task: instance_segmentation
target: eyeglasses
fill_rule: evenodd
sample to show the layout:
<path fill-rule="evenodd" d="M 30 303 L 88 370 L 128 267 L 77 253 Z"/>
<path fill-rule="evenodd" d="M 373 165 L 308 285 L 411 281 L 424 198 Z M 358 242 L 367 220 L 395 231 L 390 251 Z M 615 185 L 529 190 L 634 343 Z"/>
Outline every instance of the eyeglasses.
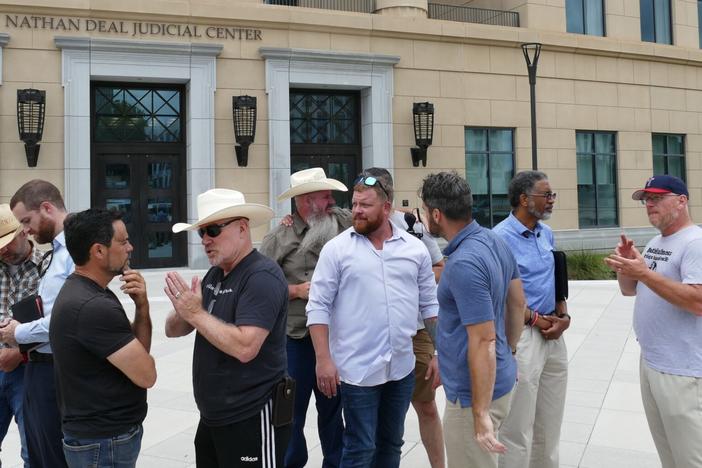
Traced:
<path fill-rule="evenodd" d="M 674 194 L 667 194 L 665 195 L 651 195 L 640 199 L 641 205 L 645 205 L 649 202 L 654 205 L 660 203 L 664 198 L 669 197 L 676 197 L 680 195 Z"/>
<path fill-rule="evenodd" d="M 381 188 L 381 189 L 385 194 L 388 199 L 390 198 L 389 194 L 381 182 L 376 177 L 370 176 L 359 175 L 354 181 L 353 186 L 357 185 L 362 184 L 369 187 L 377 186 Z"/>
<path fill-rule="evenodd" d="M 209 237 L 214 238 L 220 235 L 224 227 L 225 227 L 234 222 L 243 219 L 247 219 L 242 217 L 238 217 L 224 223 L 218 224 L 211 224 L 206 227 L 202 227 L 198 229 L 198 233 L 201 238 L 203 238 L 206 233 Z"/>
<path fill-rule="evenodd" d="M 557 195 L 557 193 L 553 192 L 548 192 L 546 193 L 531 193 L 530 195 L 532 196 L 543 197 L 550 201 L 552 201 L 556 199 Z"/>

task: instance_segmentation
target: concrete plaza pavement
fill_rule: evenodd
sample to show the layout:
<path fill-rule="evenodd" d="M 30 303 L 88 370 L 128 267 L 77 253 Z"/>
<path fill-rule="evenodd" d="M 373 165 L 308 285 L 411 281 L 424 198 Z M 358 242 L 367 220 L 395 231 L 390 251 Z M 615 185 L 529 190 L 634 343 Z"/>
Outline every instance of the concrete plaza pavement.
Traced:
<path fill-rule="evenodd" d="M 566 335 L 570 363 L 567 399 L 560 446 L 561 468 L 661 468 L 646 422 L 639 391 L 639 348 L 632 331 L 633 298 L 622 297 L 614 281 L 570 282 L 569 311 L 573 318 L 572 324 Z M 184 468 L 195 467 L 193 440 L 198 421 L 198 413 L 192 396 L 191 375 L 193 336 L 169 340 L 164 334 L 164 322 L 171 305 L 163 291 L 165 270 L 149 270 L 144 273 L 148 284 L 154 330 L 152 352 L 156 360 L 158 375 L 157 384 L 148 392 L 149 412 L 144 424 L 144 435 L 138 468 Z M 409 468 L 429 468 L 429 463 L 420 440 L 416 414 L 411 408 L 408 413 L 401 466 Z M 0 455 L 3 467 L 21 467 L 18 432 L 14 422 L 3 444 Z M 310 467 L 321 467 L 321 452 L 316 431 L 316 414 L 313 403 L 308 412 L 306 432 L 308 442 Z M 441 414 L 445 403 L 443 392 L 438 391 L 437 400 Z M 195 274 L 202 275 L 203 271 L 183 270 L 182 274 L 188 279 Z M 130 298 L 120 295 L 128 311 L 134 310 Z M 115 280 L 111 286 L 118 293 L 119 284 Z"/>

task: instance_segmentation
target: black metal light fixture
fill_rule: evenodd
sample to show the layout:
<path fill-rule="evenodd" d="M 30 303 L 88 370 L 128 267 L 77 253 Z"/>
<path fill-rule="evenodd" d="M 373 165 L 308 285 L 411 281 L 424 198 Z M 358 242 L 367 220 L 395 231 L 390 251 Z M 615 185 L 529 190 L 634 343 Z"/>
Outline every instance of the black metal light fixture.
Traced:
<path fill-rule="evenodd" d="M 238 146 L 235 146 L 237 162 L 240 167 L 246 167 L 248 163 L 248 151 L 249 145 L 253 143 L 255 138 L 257 107 L 257 98 L 251 96 L 245 95 L 243 96 L 233 96 L 233 119 L 235 135 Z"/>
<path fill-rule="evenodd" d="M 527 67 L 530 87 L 531 119 L 532 160 L 532 169 L 536 171 L 538 167 L 537 158 L 537 142 L 536 119 L 535 87 L 536 81 L 536 75 L 538 62 L 542 46 L 540 43 L 523 43 L 521 46 Z"/>
<path fill-rule="evenodd" d="M 17 92 L 17 117 L 19 136 L 20 140 L 25 143 L 25 150 L 27 162 L 29 167 L 36 167 L 40 148 L 39 142 L 42 138 L 45 116 L 46 94 L 45 90 L 29 89 L 19 89 Z"/>
<path fill-rule="evenodd" d="M 426 167 L 427 153 L 427 149 L 432 143 L 433 137 L 434 115 L 434 105 L 429 102 L 413 103 L 413 119 L 415 139 L 417 147 L 411 149 L 412 162 L 414 167 L 418 167 L 421 160 L 423 167 Z"/>

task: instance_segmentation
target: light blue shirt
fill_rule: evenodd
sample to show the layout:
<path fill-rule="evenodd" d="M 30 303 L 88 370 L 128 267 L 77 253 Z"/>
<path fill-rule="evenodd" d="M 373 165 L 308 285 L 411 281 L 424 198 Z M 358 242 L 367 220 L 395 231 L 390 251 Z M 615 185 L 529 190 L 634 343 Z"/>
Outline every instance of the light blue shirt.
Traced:
<path fill-rule="evenodd" d="M 18 325 L 15 331 L 15 338 L 18 343 L 25 343 L 46 342 L 35 350 L 42 353 L 52 353 L 49 343 L 49 327 L 52 309 L 57 296 L 66 279 L 75 269 L 74 263 L 66 247 L 64 231 L 52 240 L 53 252 L 51 262 L 40 282 L 38 292 L 42 299 L 44 317 L 34 321 Z"/>
<path fill-rule="evenodd" d="M 494 320 L 496 339 L 496 375 L 493 394 L 493 401 L 510 392 L 516 383 L 517 367 L 505 335 L 505 306 L 510 281 L 519 277 L 517 264 L 506 243 L 491 231 L 481 226 L 474 220 L 455 236 L 444 250 L 447 259 L 438 287 L 438 297 L 440 308 L 437 331 L 437 344 L 440 372 L 447 400 L 455 403 L 459 400 L 461 407 L 472 407 L 472 383 L 467 356 L 468 346 L 467 326 Z"/>
<path fill-rule="evenodd" d="M 508 217 L 492 229 L 507 243 L 518 263 L 520 275 L 529 308 L 537 311 L 543 315 L 549 315 L 555 311 L 555 264 L 552 251 L 554 250 L 554 238 L 552 230 L 548 225 L 538 222 L 533 231 L 524 226 L 511 212 Z"/>
<path fill-rule="evenodd" d="M 307 307 L 307 326 L 322 324 L 329 326 L 329 343 L 331 355 L 343 382 L 359 386 L 373 386 L 402 379 L 411 373 L 415 365 L 412 338 L 416 333 L 418 311 L 424 319 L 435 317 L 438 312 L 435 282 L 429 253 L 421 241 L 391 223 L 393 235 L 384 242 L 382 250 L 377 250 L 366 236 L 357 234 L 352 226 L 334 238 L 323 247 L 313 275 Z"/>

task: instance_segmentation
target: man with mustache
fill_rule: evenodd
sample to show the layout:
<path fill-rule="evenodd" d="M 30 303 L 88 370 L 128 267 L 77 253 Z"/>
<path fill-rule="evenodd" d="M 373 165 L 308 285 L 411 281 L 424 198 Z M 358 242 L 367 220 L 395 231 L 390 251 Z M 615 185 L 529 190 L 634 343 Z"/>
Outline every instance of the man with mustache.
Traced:
<path fill-rule="evenodd" d="M 67 277 L 74 271 L 74 264 L 66 247 L 63 222 L 67 214 L 62 197 L 57 187 L 47 181 L 36 179 L 24 184 L 13 196 L 10 203 L 13 213 L 28 234 L 32 235 L 38 244 L 52 243 L 53 250 L 51 262 L 40 282 L 38 292 L 42 300 L 44 317 L 21 325 L 15 320 L 4 322 L 0 332 L 0 341 L 13 345 L 20 343 L 44 343 L 35 350 L 29 352 L 25 375 L 25 389 L 23 407 L 25 419 L 25 428 L 30 466 L 58 468 L 66 467 L 62 444 L 61 421 L 56 396 L 52 350 L 49 341 L 49 326 L 54 302 Z"/>
<path fill-rule="evenodd" d="M 565 405 L 568 363 L 566 346 L 562 335 L 571 322 L 565 301 L 556 302 L 555 291 L 554 236 L 550 227 L 540 221 L 550 219 L 556 197 L 545 173 L 537 171 L 522 171 L 510 181 L 508 192 L 512 213 L 492 230 L 506 242 L 517 261 L 528 307 L 525 319 L 527 325 L 522 332 L 515 352 L 520 376 L 514 394 L 510 411 L 503 423 L 500 433 L 500 440 L 508 450 L 499 458 L 499 467 L 504 468 L 558 468 L 560 431 Z"/>
<path fill-rule="evenodd" d="M 633 193 L 632 198 L 645 205 L 649 221 L 661 233 L 648 242 L 642 254 L 637 250 L 632 241 L 624 234 L 614 253 L 604 261 L 616 273 L 621 292 L 626 296 L 636 296 L 633 323 L 637 339 L 641 347 L 640 370 L 640 384 L 643 403 L 649 427 L 663 468 L 702 467 L 702 405 L 700 401 L 700 389 L 702 385 L 702 343 L 700 339 L 702 327 L 702 229 L 693 223 L 688 208 L 689 192 L 684 182 L 675 176 L 656 175 L 647 180 L 644 188 Z"/>
<path fill-rule="evenodd" d="M 67 248 L 76 265 L 76 271 L 68 277 L 56 300 L 51 320 L 50 335 L 54 358 L 58 397 L 62 415 L 63 449 L 69 468 L 93 466 L 116 468 L 134 468 L 140 451 L 143 432 L 142 424 L 147 412 L 146 389 L 152 387 L 156 380 L 155 361 L 149 353 L 153 334 L 145 281 L 140 272 L 129 268 L 129 258 L 133 248 L 120 212 L 101 209 L 89 209 L 68 216 L 64 223 Z M 119 299 L 107 286 L 117 274 L 123 283 L 121 289 L 135 304 L 134 322 L 130 322 Z"/>
<path fill-rule="evenodd" d="M 355 181 L 352 202 L 353 227 L 341 233 L 323 247 L 313 277 L 307 309 L 307 322 L 314 346 L 317 363 L 316 371 L 318 388 L 328 397 L 334 397 L 340 391 L 344 409 L 345 428 L 341 466 L 395 468 L 399 466 L 405 419 L 413 391 L 415 359 L 411 339 L 416 333 L 418 311 L 424 320 L 427 331 L 434 337 L 438 308 L 435 283 L 430 256 L 422 242 L 390 222 L 392 195 L 379 179 L 363 172 Z"/>
<path fill-rule="evenodd" d="M 343 428 L 341 401 L 339 395 L 328 399 L 316 385 L 315 369 L 316 363 L 312 341 L 306 323 L 305 311 L 312 277 L 321 250 L 324 244 L 351 225 L 350 211 L 336 208 L 332 191 L 347 191 L 346 186 L 337 180 L 327 178 L 322 168 L 312 168 L 296 172 L 290 176 L 291 188 L 278 197 L 278 201 L 294 198 L 296 210 L 291 219 L 292 224 L 279 225 L 266 235 L 262 242 L 260 252 L 274 260 L 280 266 L 288 282 L 289 299 L 287 325 L 288 374 L 296 380 L 296 389 L 292 433 L 285 457 L 285 468 L 302 468 L 307 464 L 308 454 L 304 431 L 307 409 L 313 392 L 315 396 L 317 415 L 317 427 L 323 455 L 322 468 L 335 468 L 339 466 L 341 456 Z"/>
<path fill-rule="evenodd" d="M 0 209 L 0 318 L 4 320 L 12 317 L 11 306 L 28 295 L 36 293 L 41 275 L 49 265 L 47 254 L 37 249 L 13 214 L 8 204 L 1 204 Z M 5 438 L 13 416 L 18 426 L 21 445 L 21 454 L 25 467 L 29 467 L 24 425 L 23 408 L 24 378 L 25 364 L 19 349 L 5 345 L 0 350 L 0 442 Z"/>

